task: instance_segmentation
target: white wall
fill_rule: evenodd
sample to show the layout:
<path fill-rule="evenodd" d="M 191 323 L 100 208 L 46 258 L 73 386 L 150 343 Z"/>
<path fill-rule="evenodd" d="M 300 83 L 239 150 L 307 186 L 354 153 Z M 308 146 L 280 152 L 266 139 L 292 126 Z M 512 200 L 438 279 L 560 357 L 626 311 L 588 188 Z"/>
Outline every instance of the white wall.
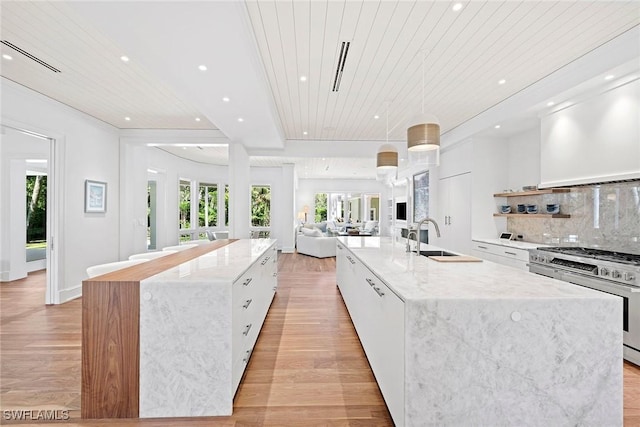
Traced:
<path fill-rule="evenodd" d="M 497 188 L 496 191 L 501 191 L 507 189 L 512 189 L 516 191 L 522 191 L 523 186 L 539 185 L 540 181 L 540 125 L 508 138 L 506 143 L 505 150 L 508 154 L 508 158 L 506 162 L 508 174 L 505 188 Z"/>
<path fill-rule="evenodd" d="M 88 266 L 118 259 L 119 221 L 119 153 L 117 129 L 56 101 L 2 78 L 1 82 L 2 98 L 2 124 L 22 128 L 56 138 L 55 160 L 57 164 L 55 174 L 58 185 L 55 195 L 59 204 L 59 215 L 58 233 L 54 241 L 60 262 L 58 274 L 58 291 L 53 297 L 56 302 L 63 302 L 80 295 L 82 280 L 86 278 L 86 270 Z M 103 214 L 88 214 L 84 212 L 84 184 L 86 179 L 108 182 L 107 212 Z"/>

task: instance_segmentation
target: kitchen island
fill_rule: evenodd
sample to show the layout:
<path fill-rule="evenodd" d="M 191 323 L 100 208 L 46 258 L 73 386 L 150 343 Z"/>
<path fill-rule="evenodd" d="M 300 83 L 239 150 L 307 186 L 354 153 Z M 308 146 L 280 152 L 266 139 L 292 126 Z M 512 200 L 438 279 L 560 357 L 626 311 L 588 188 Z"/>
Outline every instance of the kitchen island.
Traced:
<path fill-rule="evenodd" d="M 405 246 L 387 238 L 340 237 L 337 244 L 337 283 L 382 393 L 396 425 L 622 425 L 622 300 L 617 297 L 490 262 L 440 262 L 405 251 Z M 422 250 L 439 250 L 431 245 L 423 245 Z"/>
<path fill-rule="evenodd" d="M 83 418 L 144 418 L 231 415 L 234 396 L 277 288 L 277 258 L 276 239 L 246 239 L 242 240 L 219 240 L 83 281 L 82 373 L 81 408 Z"/>

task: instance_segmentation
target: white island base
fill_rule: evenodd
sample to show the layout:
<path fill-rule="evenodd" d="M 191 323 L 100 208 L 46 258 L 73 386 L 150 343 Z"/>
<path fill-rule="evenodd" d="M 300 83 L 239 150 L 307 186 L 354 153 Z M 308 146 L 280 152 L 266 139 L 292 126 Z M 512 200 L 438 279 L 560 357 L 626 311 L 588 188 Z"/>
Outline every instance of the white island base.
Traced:
<path fill-rule="evenodd" d="M 339 287 L 395 424 L 411 426 L 439 425 L 452 426 L 529 426 L 622 425 L 623 400 L 622 387 L 622 302 L 620 298 L 489 262 L 475 263 L 441 263 L 405 252 L 403 247 L 383 238 L 376 241 L 348 237 L 338 241 L 337 274 Z M 369 332 L 371 322 L 379 322 L 375 332 Z M 364 303 L 378 300 L 378 305 Z M 384 360 L 381 364 L 381 352 L 385 352 Z"/>

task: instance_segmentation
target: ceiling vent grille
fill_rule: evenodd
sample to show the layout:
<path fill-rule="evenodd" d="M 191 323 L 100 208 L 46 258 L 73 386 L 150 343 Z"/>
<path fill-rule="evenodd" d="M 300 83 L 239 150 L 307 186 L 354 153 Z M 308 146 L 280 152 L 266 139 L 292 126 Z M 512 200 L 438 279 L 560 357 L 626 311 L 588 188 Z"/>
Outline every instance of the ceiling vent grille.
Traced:
<path fill-rule="evenodd" d="M 350 42 L 342 42 L 336 70 L 335 77 L 333 83 L 332 92 L 338 92 L 340 85 L 350 45 Z"/>
<path fill-rule="evenodd" d="M 33 55 L 28 52 L 5 40 L 2 40 L 1 43 L 22 54 L 32 60 L 47 68 L 53 72 L 60 73 L 61 71 L 42 60 Z"/>

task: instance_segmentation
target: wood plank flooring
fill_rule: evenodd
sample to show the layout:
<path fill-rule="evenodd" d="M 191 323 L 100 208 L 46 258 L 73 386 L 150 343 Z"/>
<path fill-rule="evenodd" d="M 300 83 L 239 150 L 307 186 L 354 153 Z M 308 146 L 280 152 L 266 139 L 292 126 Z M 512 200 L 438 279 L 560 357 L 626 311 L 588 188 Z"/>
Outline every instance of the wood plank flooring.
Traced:
<path fill-rule="evenodd" d="M 37 272 L 22 280 L 0 284 L 0 410 L 69 409 L 71 419 L 67 426 L 218 426 L 393 426 L 335 283 L 335 258 L 320 259 L 296 254 L 280 254 L 279 259 L 279 287 L 234 403 L 234 414 L 230 417 L 158 420 L 80 420 L 81 300 L 76 300 L 57 306 L 44 306 L 44 272 Z M 624 363 L 624 426 L 640 426 L 640 368 Z M 0 424 L 16 423 L 7 421 L 0 415 Z M 47 423 L 40 421 L 31 425 L 42 425 Z"/>

